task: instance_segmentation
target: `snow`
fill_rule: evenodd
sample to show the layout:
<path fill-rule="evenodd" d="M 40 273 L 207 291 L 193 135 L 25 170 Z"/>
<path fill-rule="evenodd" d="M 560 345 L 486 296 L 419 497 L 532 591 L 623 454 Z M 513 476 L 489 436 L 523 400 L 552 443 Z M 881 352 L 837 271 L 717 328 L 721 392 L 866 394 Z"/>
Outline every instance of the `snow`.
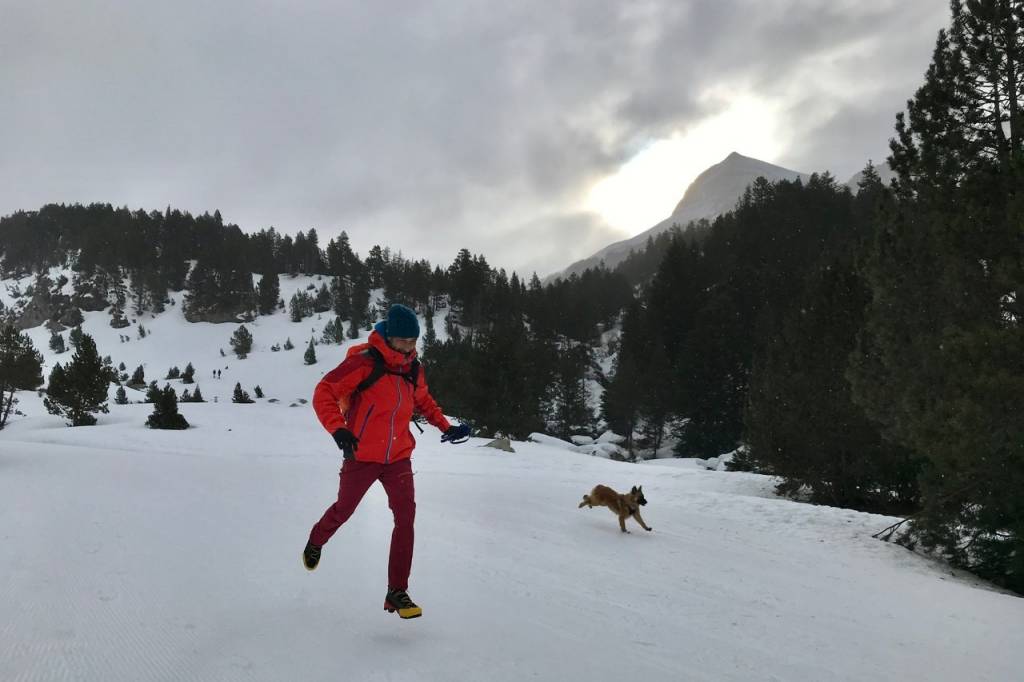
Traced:
<path fill-rule="evenodd" d="M 129 367 L 145 362 L 148 380 L 192 361 L 204 395 L 221 401 L 179 406 L 193 429 L 157 432 L 144 427 L 148 404 L 112 405 L 96 426 L 72 428 L 45 412 L 36 393 L 19 392 L 21 411 L 0 434 L 0 680 L 194 681 L 367 680 L 509 681 L 534 680 L 992 680 L 1017 680 L 1024 661 L 1024 600 L 870 535 L 895 519 L 775 498 L 773 479 L 755 474 L 704 470 L 696 460 L 655 460 L 633 464 L 585 455 L 570 443 L 514 443 L 515 454 L 483 447 L 482 437 L 457 446 L 443 444 L 429 426 L 414 454 L 418 505 L 417 542 L 410 590 L 425 616 L 406 622 L 382 610 L 392 518 L 379 485 L 324 550 L 320 568 L 309 574 L 299 558 L 310 528 L 335 497 L 340 454 L 307 405 L 294 406 L 344 355 L 345 347 L 317 346 L 318 364 L 303 365 L 303 346 L 332 316 L 292 324 L 283 312 L 248 324 L 257 344 L 247 360 L 218 356 L 236 326 L 184 323 L 179 303 L 160 316 L 139 318 L 152 333 L 140 341 L 134 329 L 113 330 L 105 313 L 86 313 L 85 331 L 95 335 L 100 352 Z M 607 508 L 577 509 L 580 498 L 599 482 L 623 492 L 641 484 L 649 504 L 641 510 L 651 534 L 629 520 L 627 536 Z M 242 406 L 227 402 L 235 382 L 264 388 L 268 399 Z M 58 359 L 47 347 L 49 333 L 39 327 L 29 332 L 50 366 Z M 281 278 L 283 299 L 312 280 Z M 268 348 L 288 335 L 297 349 L 272 353 Z M 215 366 L 224 369 L 220 382 L 209 378 Z"/>
<path fill-rule="evenodd" d="M 0 637 L 0 680 L 205 680 L 357 679 L 362 680 L 713 680 L 1014 679 L 1024 661 L 1024 601 L 949 574 L 948 569 L 898 547 L 870 539 L 890 518 L 772 499 L 770 480 L 762 476 L 609 461 L 533 443 L 515 443 L 516 453 L 498 453 L 476 438 L 461 446 L 442 445 L 433 430 L 422 436 L 414 458 L 418 492 L 417 548 L 410 593 L 424 608 L 424 618 L 404 623 L 381 609 L 391 517 L 381 488 L 371 490 L 354 516 L 325 548 L 320 569 L 306 573 L 298 558 L 310 527 L 334 498 L 339 455 L 307 406 L 207 404 L 180 407 L 194 427 L 181 433 L 146 430 L 147 405 L 113 406 L 96 427 L 65 428 L 60 419 L 43 414 L 17 420 L 0 434 L 0 569 L 5 577 L 0 602 L 6 621 Z M 620 534 L 614 516 L 605 509 L 576 509 L 579 498 L 599 482 L 623 491 L 641 484 L 649 502 L 642 514 L 655 531 Z M 32 393 L 23 406 L 37 413 Z"/>
<path fill-rule="evenodd" d="M 556 448 L 563 449 L 575 450 L 577 446 L 572 443 L 552 436 L 540 433 L 531 433 L 528 438 L 531 442 L 540 443 Z"/>
<path fill-rule="evenodd" d="M 176 302 L 158 316 L 148 312 L 135 316 L 128 305 L 126 313 L 132 325 L 119 330 L 109 326 L 110 315 L 107 311 L 84 312 L 83 330 L 93 336 L 101 356 L 110 355 L 115 366 L 124 361 L 129 376 L 140 363 L 144 367 L 146 383 L 156 379 L 160 387 L 169 382 L 180 394 L 184 387 L 194 391 L 196 385 L 183 385 L 180 380 L 165 380 L 168 369 L 175 365 L 182 371 L 190 361 L 195 369 L 195 383 L 199 385 L 206 400 L 230 401 L 235 383 L 239 381 L 250 394 L 258 383 L 268 398 L 276 398 L 286 404 L 311 397 L 312 389 L 321 376 L 341 362 L 349 345 L 365 342 L 368 332 L 362 330 L 358 339 L 345 341 L 341 346 L 316 345 L 318 363 L 305 366 L 303 356 L 310 338 L 320 339 L 324 326 L 336 316 L 331 312 L 316 314 L 298 323 L 290 321 L 287 303 L 298 290 L 312 294 L 329 279 L 312 276 L 289 277 L 283 274 L 280 278 L 280 296 L 286 303 L 286 309 L 242 323 L 188 323 L 183 314 L 184 292 L 173 292 L 168 296 Z M 56 362 L 68 363 L 73 355 L 66 331 L 62 332 L 69 351 L 59 356 L 48 349 L 50 331 L 41 326 L 25 331 L 44 356 L 44 378 Z M 230 337 L 243 323 L 254 337 L 253 350 L 245 360 L 238 360 L 231 350 Z M 289 337 L 295 349 L 270 352 L 270 345 L 283 345 Z M 138 337 L 138 323 L 143 325 L 147 334 L 143 339 Z M 24 278 L 20 281 L 22 292 L 33 280 Z M 142 401 L 143 394 L 132 395 L 129 391 L 129 399 Z M 213 369 L 222 370 L 220 379 L 213 379 Z M 62 273 L 54 270 L 50 275 L 54 279 Z M 121 336 L 130 336 L 130 341 L 121 343 Z M 3 280 L 8 285 L 15 280 Z"/>
<path fill-rule="evenodd" d="M 607 430 L 600 434 L 596 440 L 599 443 L 606 443 L 619 444 L 626 441 L 626 437 L 615 433 L 610 430 Z"/>

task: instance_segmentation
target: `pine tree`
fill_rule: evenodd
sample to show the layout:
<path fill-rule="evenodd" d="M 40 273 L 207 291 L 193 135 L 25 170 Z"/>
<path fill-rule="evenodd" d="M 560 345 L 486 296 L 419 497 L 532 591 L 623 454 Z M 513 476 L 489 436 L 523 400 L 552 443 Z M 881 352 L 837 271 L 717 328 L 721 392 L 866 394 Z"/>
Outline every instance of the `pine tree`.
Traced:
<path fill-rule="evenodd" d="M 243 390 L 240 383 L 236 383 L 233 394 L 232 401 L 234 403 L 247 404 L 255 402 L 251 398 L 248 393 Z"/>
<path fill-rule="evenodd" d="M 76 327 L 81 325 L 84 321 L 84 317 L 81 311 L 78 307 L 72 307 L 68 313 L 64 323 L 71 327 Z"/>
<path fill-rule="evenodd" d="M 168 383 L 163 390 L 157 390 L 153 396 L 154 410 L 147 419 L 146 424 L 149 428 L 178 430 L 190 428 L 188 422 L 178 411 L 178 402 L 176 394 L 173 388 Z"/>
<path fill-rule="evenodd" d="M 287 337 L 283 347 L 284 350 L 290 350 L 294 349 L 294 344 L 290 341 L 290 337 Z"/>
<path fill-rule="evenodd" d="M 51 374 L 44 404 L 51 414 L 61 415 L 70 420 L 70 426 L 94 425 L 96 421 L 94 414 L 98 412 L 107 413 L 108 386 L 112 378 L 113 370 L 102 362 L 97 352 L 95 343 L 90 335 L 83 333 L 71 361 L 65 368 L 58 363 Z"/>
<path fill-rule="evenodd" d="M 191 402 L 196 403 L 202 403 L 206 402 L 202 395 L 201 390 L 197 383 L 195 391 L 192 395 Z"/>
<path fill-rule="evenodd" d="M 124 310 L 126 302 L 126 290 L 123 282 L 123 278 L 119 268 L 112 278 L 111 289 L 111 293 L 114 300 L 109 312 L 111 316 L 110 326 L 117 329 L 127 327 L 130 323 L 124 314 Z M 74 339 L 71 344 L 74 345 Z"/>
<path fill-rule="evenodd" d="M 115 397 L 115 403 L 119 405 L 124 405 L 128 404 L 128 399 L 125 390 L 123 386 L 119 386 L 116 392 Z"/>
<path fill-rule="evenodd" d="M 254 393 L 256 398 L 260 398 L 260 399 L 264 397 L 264 393 L 259 385 L 256 385 L 254 389 Z"/>
<path fill-rule="evenodd" d="M 260 279 L 257 289 L 257 306 L 259 314 L 264 315 L 269 315 L 275 312 L 280 294 L 280 288 L 279 277 L 276 272 L 265 272 Z"/>
<path fill-rule="evenodd" d="M 423 344 L 424 354 L 425 356 L 429 351 L 429 349 L 437 343 L 437 339 L 436 332 L 434 328 L 434 311 L 432 306 L 427 306 L 425 316 L 425 328 Z"/>
<path fill-rule="evenodd" d="M 326 284 L 323 284 L 317 292 L 312 304 L 313 312 L 318 313 L 322 313 L 332 309 L 332 298 Z"/>
<path fill-rule="evenodd" d="M 146 384 L 143 365 L 139 365 L 134 371 L 128 385 L 134 387 L 142 386 Z"/>
<path fill-rule="evenodd" d="M 185 403 L 192 402 L 192 397 L 189 390 L 185 388 L 182 393 L 178 400 L 181 403 Z"/>
<path fill-rule="evenodd" d="M 64 339 L 62 335 L 56 332 L 52 332 L 48 347 L 57 354 L 64 353 L 66 350 Z"/>
<path fill-rule="evenodd" d="M 888 439 L 922 456 L 921 511 L 913 520 L 906 542 L 919 542 L 955 563 L 1003 585 L 1024 593 L 1024 510 L 1019 501 L 1024 485 L 1024 422 L 1019 415 L 1024 399 L 1024 309 L 1024 244 L 1019 235 L 1024 219 L 1024 122 L 1020 75 L 1024 70 L 1024 15 L 1010 2 L 994 0 L 954 4 L 950 30 L 940 32 L 925 81 L 898 119 L 889 163 L 897 173 L 897 204 L 881 216 L 863 268 L 873 296 L 848 370 L 855 401 L 879 424 Z"/>
<path fill-rule="evenodd" d="M 345 336 L 343 324 L 340 318 L 336 317 L 325 325 L 321 338 L 324 343 L 333 344 L 339 344 L 343 343 Z"/>
<path fill-rule="evenodd" d="M 348 319 L 351 314 L 351 304 L 349 288 L 342 277 L 334 277 L 331 282 L 331 293 L 333 308 L 336 315 L 341 319 Z"/>
<path fill-rule="evenodd" d="M 253 342 L 253 338 L 251 334 L 244 325 L 240 325 L 232 335 L 230 342 L 233 351 L 239 359 L 245 359 L 252 348 Z"/>
<path fill-rule="evenodd" d="M 290 318 L 292 322 L 301 322 L 304 318 L 312 315 L 314 307 L 313 299 L 303 291 L 299 291 L 294 294 L 290 300 L 289 307 Z"/>
<path fill-rule="evenodd" d="M 590 358 L 589 350 L 584 346 L 578 345 L 564 350 L 557 354 L 557 366 L 553 388 L 553 402 L 555 407 L 551 422 L 554 427 L 554 435 L 567 440 L 573 434 L 591 431 L 593 416 L 587 404 L 587 397 L 585 387 L 585 374 Z"/>
<path fill-rule="evenodd" d="M 165 378 L 169 380 L 174 379 L 178 379 L 181 375 L 180 369 L 176 366 L 170 367 Z"/>
<path fill-rule="evenodd" d="M 802 495 L 809 490 L 812 502 L 891 513 L 914 510 L 917 500 L 917 466 L 905 449 L 883 441 L 880 431 L 852 401 L 850 386 L 844 374 L 868 298 L 867 286 L 848 266 L 836 261 L 816 274 L 794 308 L 786 314 L 779 332 L 768 339 L 753 372 L 745 419 L 745 434 L 750 446 L 749 456 L 758 469 L 784 478 L 779 490 L 783 494 Z"/>
<path fill-rule="evenodd" d="M 351 316 L 348 336 L 353 339 L 359 337 L 359 330 L 371 322 L 369 310 L 370 293 L 367 275 L 364 271 L 360 271 L 353 279 L 351 295 Z"/>
<path fill-rule="evenodd" d="M 186 366 L 185 370 L 181 374 L 182 383 L 187 384 L 194 383 L 194 375 L 195 369 L 190 361 Z"/>
<path fill-rule="evenodd" d="M 13 324 L 0 324 L 0 429 L 3 429 L 16 401 L 14 393 L 19 390 L 34 390 L 43 383 L 42 370 L 42 357 L 34 347 L 29 337 L 19 332 Z"/>
<path fill-rule="evenodd" d="M 307 348 L 304 355 L 304 364 L 309 365 L 315 364 L 317 361 L 313 339 L 311 339 Z"/>

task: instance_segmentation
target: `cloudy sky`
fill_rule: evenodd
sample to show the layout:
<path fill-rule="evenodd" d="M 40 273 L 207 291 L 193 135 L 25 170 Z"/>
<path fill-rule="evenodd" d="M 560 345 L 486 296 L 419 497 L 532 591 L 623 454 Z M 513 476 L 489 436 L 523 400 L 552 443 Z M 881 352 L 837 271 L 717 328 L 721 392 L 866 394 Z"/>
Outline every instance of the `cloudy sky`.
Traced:
<path fill-rule="evenodd" d="M 169 205 L 196 213 L 216 209 L 247 232 L 271 226 L 288 233 L 315 227 L 324 243 L 344 228 L 361 254 L 378 242 L 411 257 L 447 265 L 462 246 L 486 255 L 491 264 L 544 275 L 666 218 L 696 173 L 735 151 L 801 171 L 830 170 L 843 181 L 871 159 L 884 160 L 895 114 L 920 84 L 938 29 L 947 24 L 946 0 L 650 0 L 611 2 L 567 0 L 414 3 L 283 0 L 152 1 L 142 0 L 0 0 L 0 216 L 52 202 L 104 202 L 158 211 Z"/>

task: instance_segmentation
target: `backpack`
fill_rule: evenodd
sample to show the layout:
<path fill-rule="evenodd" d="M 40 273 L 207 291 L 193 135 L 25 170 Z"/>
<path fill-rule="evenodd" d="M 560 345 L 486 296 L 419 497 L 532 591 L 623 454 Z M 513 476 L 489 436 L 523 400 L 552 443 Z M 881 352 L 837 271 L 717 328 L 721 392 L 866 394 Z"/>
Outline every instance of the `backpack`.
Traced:
<path fill-rule="evenodd" d="M 416 390 L 420 367 L 420 362 L 417 358 L 412 361 L 410 368 L 408 372 L 395 372 L 387 369 L 383 356 L 376 348 L 370 347 L 365 352 L 374 360 L 374 365 L 369 375 L 357 385 L 353 392 L 353 396 L 368 389 L 376 383 L 384 374 L 391 374 L 399 376 L 411 383 L 414 392 Z"/>

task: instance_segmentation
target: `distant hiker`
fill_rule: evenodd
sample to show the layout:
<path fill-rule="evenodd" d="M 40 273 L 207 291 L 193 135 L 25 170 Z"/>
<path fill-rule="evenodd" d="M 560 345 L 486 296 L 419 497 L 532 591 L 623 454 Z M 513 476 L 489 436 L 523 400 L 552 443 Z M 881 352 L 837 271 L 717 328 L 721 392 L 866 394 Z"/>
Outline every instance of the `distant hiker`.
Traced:
<path fill-rule="evenodd" d="M 367 342 L 350 348 L 344 361 L 325 375 L 315 388 L 312 403 L 318 418 L 344 454 L 337 500 L 313 527 L 303 553 L 303 563 L 310 572 L 318 566 L 322 547 L 351 515 L 370 486 L 379 479 L 384 488 L 395 520 L 389 558 L 388 585 L 383 608 L 404 618 L 419 617 L 422 612 L 407 593 L 414 541 L 415 493 L 410 459 L 415 443 L 409 428 L 414 409 L 422 414 L 428 422 L 443 432 L 442 442 L 461 443 L 469 437 L 470 429 L 467 425 L 451 426 L 430 394 L 415 349 L 420 330 L 416 315 L 410 308 L 396 304 L 391 307 L 385 320 L 377 323 Z"/>

